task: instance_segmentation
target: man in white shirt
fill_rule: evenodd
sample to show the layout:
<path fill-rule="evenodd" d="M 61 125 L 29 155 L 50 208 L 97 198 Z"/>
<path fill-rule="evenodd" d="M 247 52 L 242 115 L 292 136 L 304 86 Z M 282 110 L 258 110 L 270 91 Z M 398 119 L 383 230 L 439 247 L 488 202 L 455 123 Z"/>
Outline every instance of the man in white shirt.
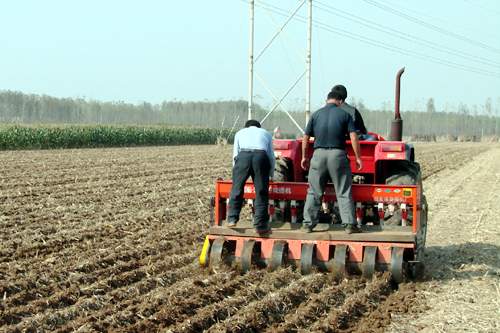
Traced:
<path fill-rule="evenodd" d="M 270 229 L 269 224 L 268 206 L 269 196 L 268 191 L 270 178 L 274 174 L 275 161 L 271 134 L 261 127 L 260 123 L 255 120 L 248 120 L 245 124 L 245 128 L 237 132 L 234 139 L 233 156 L 233 164 L 232 187 L 230 195 L 228 218 L 228 227 L 235 227 L 238 221 L 243 202 L 243 191 L 246 180 L 251 176 L 254 183 L 256 198 L 254 202 L 255 213 L 254 216 L 254 226 L 259 234 L 264 234 L 269 233 Z"/>

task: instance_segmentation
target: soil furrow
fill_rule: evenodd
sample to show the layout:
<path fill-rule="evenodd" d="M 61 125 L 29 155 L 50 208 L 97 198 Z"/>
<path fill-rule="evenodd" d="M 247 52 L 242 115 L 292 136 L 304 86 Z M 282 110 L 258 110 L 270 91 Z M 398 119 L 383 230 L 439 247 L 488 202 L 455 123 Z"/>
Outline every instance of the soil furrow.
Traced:
<path fill-rule="evenodd" d="M 206 330 L 216 323 L 221 322 L 235 314 L 241 312 L 244 307 L 253 302 L 264 297 L 269 294 L 287 286 L 291 283 L 302 278 L 299 273 L 288 268 L 284 268 L 277 271 L 266 274 L 260 283 L 255 283 L 249 280 L 247 286 L 234 294 L 232 298 L 227 298 L 219 302 L 211 304 L 199 309 L 189 318 L 173 326 L 167 328 L 167 332 L 190 332 L 194 333 Z"/>
<path fill-rule="evenodd" d="M 159 286 L 163 287 L 171 285 L 178 281 L 189 277 L 198 265 L 194 263 L 186 266 L 187 262 L 179 262 L 173 267 L 158 267 L 157 271 L 173 270 L 153 277 L 148 273 L 147 269 L 143 270 L 130 272 L 117 277 L 112 277 L 97 283 L 91 288 L 83 290 L 82 295 L 77 301 L 64 308 L 45 312 L 36 316 L 27 318 L 11 328 L 21 330 L 29 330 L 35 328 L 41 328 L 49 330 L 53 330 L 65 324 L 69 321 L 74 319 L 91 311 L 95 312 L 101 309 L 111 302 L 114 302 L 116 297 L 120 298 L 129 296 L 129 290 L 135 289 L 134 286 L 141 288 L 149 288 L 153 289 Z M 188 258 L 188 262 L 193 261 L 193 258 Z"/>
<path fill-rule="evenodd" d="M 162 329 L 160 328 L 173 324 L 187 318 L 191 315 L 195 313 L 197 309 L 205 305 L 220 301 L 227 297 L 231 297 L 238 290 L 245 287 L 248 281 L 257 282 L 261 280 L 265 272 L 261 271 L 256 271 L 242 276 L 235 272 L 214 274 L 203 280 L 199 279 L 195 280 L 189 286 L 182 288 L 170 289 L 163 293 L 161 293 L 161 297 L 149 301 L 146 305 L 142 304 L 132 307 L 127 308 L 125 312 L 133 314 L 132 318 L 116 315 L 120 318 L 119 325 L 123 331 L 138 332 L 143 332 Z M 100 326 L 94 326 L 95 329 L 101 330 Z M 111 327 L 114 330 L 118 327 Z"/>
<path fill-rule="evenodd" d="M 391 285 L 389 273 L 385 273 L 381 276 L 376 276 L 367 284 L 365 288 L 347 298 L 341 307 L 336 308 L 329 312 L 326 318 L 318 320 L 303 332 L 335 332 L 344 331 L 352 327 L 356 326 L 361 317 L 370 313 L 391 293 L 393 289 Z"/>
<path fill-rule="evenodd" d="M 22 314 L 29 310 L 36 313 L 43 311 L 48 308 L 58 308 L 70 305 L 70 301 L 64 301 L 75 296 L 81 297 L 86 295 L 88 290 L 92 290 L 93 286 L 104 276 L 110 276 L 116 280 L 127 274 L 144 271 L 148 274 L 154 274 L 164 267 L 173 268 L 178 267 L 179 263 L 183 264 L 192 261 L 195 256 L 195 252 L 191 251 L 186 254 L 180 255 L 165 259 L 165 253 L 150 257 L 139 256 L 135 253 L 127 255 L 122 259 L 128 260 L 106 269 L 99 270 L 93 274 L 81 274 L 73 273 L 55 283 L 45 276 L 44 281 L 37 280 L 25 281 L 20 282 L 25 286 L 24 291 L 6 299 L 0 306 L 0 309 L 5 309 L 4 314 L 9 316 L 9 318 L 17 318 L 17 321 L 10 321 L 9 324 L 17 323 L 22 319 Z M 112 286 L 117 284 L 113 280 L 105 281 L 104 279 L 103 283 Z M 29 288 L 31 284 L 36 284 L 37 288 Z M 101 289 L 102 293 L 107 290 Z"/>
<path fill-rule="evenodd" d="M 80 255 L 86 250 L 90 251 L 89 244 L 100 249 L 114 249 L 119 243 L 136 241 L 143 242 L 152 237 L 160 236 L 166 239 L 172 238 L 180 242 L 179 237 L 186 241 L 198 239 L 204 227 L 201 223 L 189 223 L 184 230 L 178 227 L 170 231 L 168 225 L 163 223 L 158 217 L 152 217 L 155 221 L 143 221 L 131 223 L 127 229 L 123 227 L 123 222 L 117 221 L 75 231 L 69 230 L 65 230 L 65 235 L 48 241 L 25 243 L 15 249 L 9 248 L 0 250 L 2 256 L 0 266 L 15 261 L 17 265 L 31 261 L 40 261 L 45 260 L 45 257 L 55 253 L 59 256 L 63 256 L 63 251 L 68 251 Z M 181 220 L 190 222 L 188 218 L 183 219 L 180 215 Z M 162 219 L 168 221 L 168 217 Z"/>
<path fill-rule="evenodd" d="M 326 286 L 321 292 L 312 295 L 293 312 L 286 315 L 282 323 L 275 324 L 267 328 L 265 332 L 294 332 L 308 327 L 331 309 L 341 305 L 345 300 L 348 297 L 359 289 L 364 288 L 364 284 L 357 279 L 352 280 L 347 280 L 339 285 Z"/>
<path fill-rule="evenodd" d="M 33 276 L 32 280 L 27 279 L 23 281 L 18 279 L 13 283 L 6 281 L 0 284 L 0 291 L 5 296 L 9 296 L 8 302 L 11 302 L 12 296 L 20 292 L 28 291 L 37 285 L 35 295 L 43 294 L 43 281 L 47 281 L 48 292 L 50 292 L 52 283 L 59 281 L 64 284 L 72 275 L 81 273 L 90 274 L 96 269 L 115 265 L 117 260 L 125 261 L 158 254 L 167 255 L 174 255 L 182 252 L 188 250 L 187 245 L 195 241 L 190 237 L 196 237 L 196 232 L 186 233 L 178 229 L 177 231 L 169 233 L 148 233 L 146 238 L 136 240 L 138 246 L 137 250 L 130 250 L 134 244 L 133 239 L 121 239 L 120 245 L 112 246 L 108 245 L 104 251 L 100 251 L 96 256 L 94 247 L 88 247 L 87 252 L 94 255 L 82 256 L 85 251 L 75 251 L 75 249 L 66 249 L 70 252 L 74 252 L 73 256 L 80 256 L 79 260 L 66 259 L 76 264 L 73 268 L 66 268 L 65 272 L 60 272 L 56 269 L 51 270 L 48 274 L 44 274 L 42 279 L 38 276 Z M 45 260 L 39 263 L 35 257 L 35 265 L 28 263 L 24 264 L 28 273 L 38 267 L 43 268 L 51 265 L 58 266 L 60 261 L 55 258 L 49 262 Z M 14 272 L 15 276 L 19 276 L 19 271 L 24 270 L 17 262 Z M 164 240 L 156 241 L 153 245 L 143 246 L 158 238 L 158 236 Z M 90 258 L 87 260 L 82 260 L 82 258 Z M 62 257 L 60 252 L 57 257 Z M 101 248 L 104 244 L 98 244 Z M 133 234 L 129 237 L 137 236 Z M 93 246 L 98 245 L 94 242 Z M 125 249 L 120 250 L 121 246 Z"/>
<path fill-rule="evenodd" d="M 259 331 L 274 323 L 282 321 L 286 314 L 293 310 L 302 302 L 308 298 L 310 294 L 319 292 L 326 284 L 333 282 L 333 278 L 327 274 L 317 273 L 302 278 L 289 284 L 288 286 L 266 296 L 260 300 L 251 303 L 239 312 L 228 318 L 224 321 L 209 328 L 207 332 L 218 332 L 222 331 L 231 332 L 254 331 Z"/>
<path fill-rule="evenodd" d="M 87 230 L 91 228 L 98 229 L 103 226 L 108 227 L 115 225 L 121 226 L 125 220 L 130 218 L 133 208 L 140 209 L 135 220 L 140 219 L 154 220 L 164 216 L 166 211 L 190 210 L 204 208 L 208 210 L 208 207 L 200 206 L 200 201 L 194 202 L 183 198 L 190 197 L 190 193 L 175 196 L 171 195 L 172 190 L 162 190 L 154 190 L 154 198 L 141 195 L 136 198 L 133 205 L 126 202 L 114 205 L 109 202 L 101 206 L 94 206 L 87 209 L 79 207 L 71 203 L 60 203 L 55 212 L 45 209 L 43 213 L 31 212 L 27 215 L 17 210 L 14 215 L 8 217 L 4 227 L 14 229 L 12 233 L 2 235 L 0 239 L 5 240 L 1 247 L 7 248 L 20 242 L 22 237 L 39 237 L 45 242 L 53 238 L 59 238 L 61 233 L 65 234 L 69 230 L 75 233 L 82 232 L 78 229 Z M 60 225 L 64 220 L 64 225 L 70 228 L 59 229 L 53 222 L 55 219 Z M 96 225 L 95 220 L 103 221 Z M 162 198 L 161 202 L 155 197 Z M 88 226 L 91 222 L 95 226 Z M 72 200 L 78 200 L 74 196 Z M 163 193 L 168 195 L 163 197 Z M 163 210 L 163 215 L 159 215 Z"/>

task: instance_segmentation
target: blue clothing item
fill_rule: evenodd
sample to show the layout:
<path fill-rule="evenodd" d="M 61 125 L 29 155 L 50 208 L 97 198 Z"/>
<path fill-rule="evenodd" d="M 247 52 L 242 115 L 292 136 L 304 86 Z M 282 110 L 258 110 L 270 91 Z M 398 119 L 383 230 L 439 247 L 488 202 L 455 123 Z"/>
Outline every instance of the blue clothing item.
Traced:
<path fill-rule="evenodd" d="M 275 159 L 272 142 L 272 137 L 270 133 L 264 129 L 254 126 L 250 126 L 250 127 L 242 129 L 236 133 L 234 141 L 233 152 L 233 166 L 236 157 L 242 149 L 256 149 L 265 151 L 269 159 L 271 167 L 269 175 L 272 177 L 274 173 L 275 163 Z"/>

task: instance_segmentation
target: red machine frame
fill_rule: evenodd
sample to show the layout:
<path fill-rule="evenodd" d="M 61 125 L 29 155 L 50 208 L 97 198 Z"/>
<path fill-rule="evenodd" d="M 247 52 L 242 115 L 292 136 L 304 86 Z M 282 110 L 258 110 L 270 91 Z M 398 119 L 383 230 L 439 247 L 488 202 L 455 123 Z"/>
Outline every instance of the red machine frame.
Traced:
<path fill-rule="evenodd" d="M 389 185 L 353 184 L 353 201 L 358 202 L 367 202 L 389 204 L 398 204 L 405 203 L 412 209 L 413 217 L 411 232 L 409 227 L 405 228 L 406 234 L 410 236 L 406 242 L 392 241 L 388 242 L 348 239 L 331 239 L 315 236 L 317 239 L 290 239 L 285 237 L 288 249 L 288 258 L 292 260 L 300 260 L 303 244 L 314 244 L 316 253 L 315 259 L 326 264 L 331 258 L 332 248 L 342 244 L 348 247 L 348 263 L 362 263 L 365 259 L 365 248 L 376 248 L 376 264 L 390 265 L 394 248 L 404 252 L 404 249 L 415 250 L 414 237 L 419 227 L 420 209 L 418 203 L 421 195 L 419 187 L 415 185 L 407 185 L 401 186 Z M 275 243 L 281 240 L 279 234 L 274 234 L 270 237 L 265 237 L 245 235 L 232 235 L 224 234 L 224 240 L 235 243 L 235 257 L 241 257 L 245 241 L 253 240 L 260 244 L 260 253 L 261 259 L 270 260 Z M 272 182 L 269 187 L 269 200 L 305 200 L 308 188 L 308 183 L 286 182 Z M 227 199 L 229 198 L 232 185 L 231 181 L 217 180 L 216 187 L 214 218 L 214 227 L 222 227 L 222 221 L 226 219 Z M 323 198 L 324 202 L 332 202 L 336 200 L 332 184 L 327 184 Z M 255 192 L 253 183 L 247 182 L 244 189 L 244 199 L 255 199 Z M 217 233 L 208 234 L 208 239 L 212 241 L 220 237 Z M 361 234 L 364 238 L 367 234 Z"/>
<path fill-rule="evenodd" d="M 389 185 L 367 184 L 352 184 L 352 194 L 354 202 L 368 202 L 390 204 L 398 204 L 405 203 L 412 206 L 414 219 L 412 226 L 412 232 L 416 233 L 419 227 L 418 204 L 421 194 L 417 185 Z M 306 198 L 308 187 L 308 183 L 288 182 L 272 182 L 269 186 L 269 200 L 295 200 L 300 201 Z M 226 199 L 229 199 L 232 183 L 231 181 L 219 180 L 216 183 L 215 206 L 215 225 L 221 226 L 223 221 L 226 217 Z M 337 201 L 332 183 L 328 184 L 325 189 L 325 193 L 322 201 L 329 202 Z M 252 182 L 246 182 L 244 189 L 244 199 L 255 199 L 255 190 Z"/>

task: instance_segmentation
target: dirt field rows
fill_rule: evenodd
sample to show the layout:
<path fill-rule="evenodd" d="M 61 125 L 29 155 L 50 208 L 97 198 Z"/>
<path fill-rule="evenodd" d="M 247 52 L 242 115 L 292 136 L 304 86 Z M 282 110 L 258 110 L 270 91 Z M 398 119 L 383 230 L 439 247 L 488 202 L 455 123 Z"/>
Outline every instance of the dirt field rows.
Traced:
<path fill-rule="evenodd" d="M 151 331 L 176 332 L 266 331 L 271 332 L 310 331 L 357 331 L 446 330 L 446 326 L 426 325 L 425 318 L 436 319 L 429 314 L 430 304 L 436 295 L 425 291 L 428 286 L 446 291 L 455 271 L 471 268 L 461 260 L 470 256 L 491 256 L 492 262 L 480 261 L 478 272 L 489 271 L 475 286 L 498 293 L 498 232 L 491 209 L 494 202 L 488 194 L 493 182 L 499 191 L 500 147 L 483 144 L 419 144 L 416 157 L 422 164 L 431 212 L 429 236 L 430 254 L 437 254 L 443 246 L 445 259 L 453 268 L 436 269 L 441 265 L 439 256 L 429 257 L 431 275 L 426 282 L 402 284 L 396 291 L 385 274 L 368 281 L 356 278 L 335 282 L 328 275 L 319 273 L 303 276 L 288 268 L 271 273 L 256 270 L 244 275 L 222 270 L 212 274 L 196 266 L 196 259 L 209 222 L 209 198 L 213 193 L 213 184 L 216 177 L 230 177 L 231 147 L 199 146 L 112 149 L 0 152 L 0 332 L 32 331 L 79 332 L 108 331 L 138 332 Z M 479 225 L 458 233 L 450 223 L 445 229 L 433 226 L 434 220 L 444 223 L 457 215 L 457 208 Z M 475 195 L 478 190 L 485 197 L 469 210 L 462 200 Z M 469 278 L 464 272 L 459 280 L 463 285 L 481 275 L 474 273 Z M 478 328 L 494 329 L 498 323 L 477 322 Z M 443 191 L 450 195 L 460 192 L 451 202 L 443 198 Z M 459 245 L 473 241 L 473 253 Z M 483 167 L 487 168 L 478 179 L 472 171 L 481 171 Z M 490 223 L 487 236 L 483 236 L 484 224 Z M 472 177 L 478 182 L 473 186 L 466 180 Z M 448 298 L 436 299 L 445 304 Z M 470 240 L 470 232 L 478 239 Z M 484 252 L 479 244 L 486 244 Z"/>

